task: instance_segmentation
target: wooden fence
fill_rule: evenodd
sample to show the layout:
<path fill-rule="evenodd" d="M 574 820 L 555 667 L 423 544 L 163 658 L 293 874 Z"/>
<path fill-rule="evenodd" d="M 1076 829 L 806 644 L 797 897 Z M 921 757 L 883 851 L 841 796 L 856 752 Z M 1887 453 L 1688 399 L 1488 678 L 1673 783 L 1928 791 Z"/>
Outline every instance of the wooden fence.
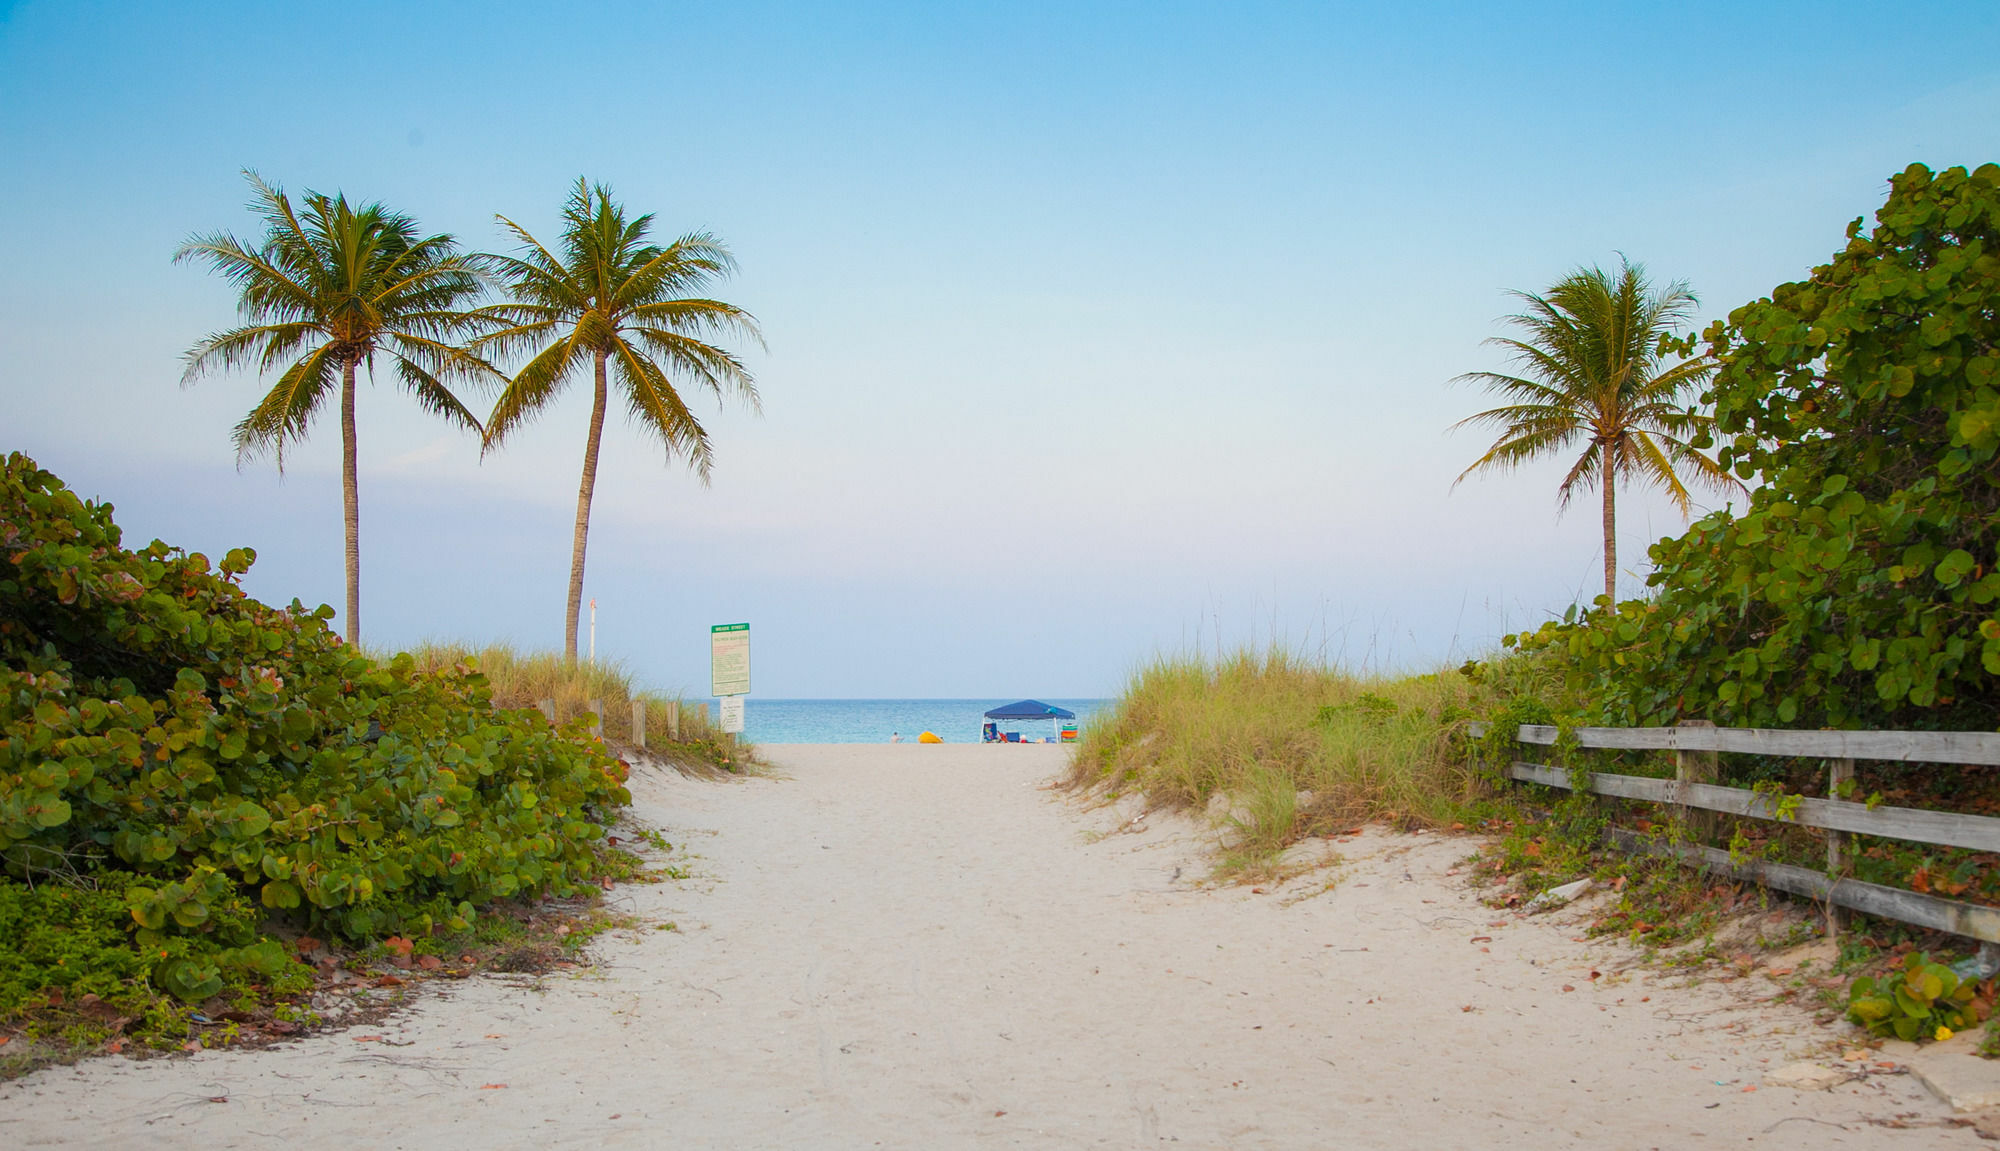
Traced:
<path fill-rule="evenodd" d="M 1586 774 L 1591 793 L 1669 805 L 1679 811 L 1694 841 L 1713 835 L 1713 813 L 1814 827 L 1828 832 L 1826 871 L 1755 860 L 1734 860 L 1729 852 L 1698 842 L 1669 843 L 1614 827 L 1607 833 L 1613 842 L 1628 850 L 1670 856 L 1714 872 L 1820 901 L 1827 906 L 1830 935 L 1840 930 L 1840 907 L 1975 939 L 1986 945 L 2000 944 L 2000 909 L 1847 878 L 1849 834 L 1859 834 L 2000 853 L 2000 818 L 1850 802 L 1837 794 L 1853 779 L 1855 760 L 2000 766 L 2000 732 L 1798 731 L 1685 725 L 1665 728 L 1579 728 L 1572 732 L 1580 748 L 1674 751 L 1677 775 L 1673 780 L 1598 772 Z M 1781 796 L 1715 784 L 1718 752 L 1828 760 L 1828 797 Z M 1503 770 L 1508 778 L 1565 789 L 1576 787 L 1569 770 L 1517 759 Z M 1559 739 L 1556 727 L 1522 724 L 1517 733 L 1518 743 L 1547 746 Z M 1484 736 L 1485 724 L 1474 724 L 1473 735 Z"/>

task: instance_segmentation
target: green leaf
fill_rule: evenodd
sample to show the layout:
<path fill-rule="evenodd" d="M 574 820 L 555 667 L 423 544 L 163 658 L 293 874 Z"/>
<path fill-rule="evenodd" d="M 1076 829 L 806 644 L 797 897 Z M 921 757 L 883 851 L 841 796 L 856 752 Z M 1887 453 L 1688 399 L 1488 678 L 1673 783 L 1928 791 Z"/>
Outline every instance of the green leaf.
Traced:
<path fill-rule="evenodd" d="M 162 930 L 165 925 L 167 913 L 156 889 L 142 886 L 134 886 L 127 889 L 126 899 L 133 918 L 139 926 L 153 930 Z"/>
<path fill-rule="evenodd" d="M 236 834 L 246 838 L 252 838 L 263 835 L 272 822 L 270 815 L 266 810 L 256 803 L 246 799 L 240 802 L 235 809 L 235 817 L 237 824 Z"/>
<path fill-rule="evenodd" d="M 1953 549 L 1937 564 L 1934 575 L 1938 582 L 1948 587 L 1956 586 L 1975 568 L 1976 561 L 1970 552 L 1960 549 Z"/>

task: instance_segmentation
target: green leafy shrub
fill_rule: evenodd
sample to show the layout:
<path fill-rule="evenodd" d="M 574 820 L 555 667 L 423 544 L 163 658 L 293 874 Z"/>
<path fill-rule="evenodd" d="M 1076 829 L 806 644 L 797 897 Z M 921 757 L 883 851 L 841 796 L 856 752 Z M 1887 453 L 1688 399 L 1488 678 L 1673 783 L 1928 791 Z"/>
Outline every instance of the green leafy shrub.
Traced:
<path fill-rule="evenodd" d="M 1935 173 L 1917 164 L 1897 176 L 1870 232 L 1854 221 L 1844 248 L 1809 278 L 1738 309 L 1706 334 L 1718 367 L 1711 389 L 1722 463 L 1756 486 L 1745 510 L 1714 513 L 1652 549 L 1654 599 L 1599 606 L 1518 638 L 1523 648 L 1560 651 L 1570 662 L 1572 690 L 1594 703 L 1600 723 L 1654 725 L 1693 715 L 1729 725 L 1991 729 L 2000 724 L 2000 424 L 2000 165 Z"/>
<path fill-rule="evenodd" d="M 232 969 L 274 977 L 286 962 L 282 949 L 257 937 L 261 917 L 281 914 L 315 931 L 352 940 L 465 924 L 487 900 L 574 890 L 595 877 L 604 823 L 628 799 L 622 766 L 576 725 L 558 731 L 532 711 L 495 709 L 484 680 L 470 664 L 422 672 L 405 656 L 381 663 L 354 652 L 326 627 L 331 609 L 274 608 L 247 597 L 236 584 L 255 556 L 232 550 L 219 565 L 156 541 L 137 551 L 124 549 L 109 505 L 86 503 L 27 457 L 13 454 L 0 477 L 0 870 L 0 952 L 14 952 L 0 971 L 0 1013 L 23 979 L 68 986 L 48 973 L 32 923 L 70 900 L 86 979 L 129 979 L 140 970 L 112 952 L 105 900 L 120 905 L 131 951 L 155 984 L 193 1001 L 220 990 Z"/>
<path fill-rule="evenodd" d="M 1974 1025 L 1991 1014 L 1992 994 L 1982 995 L 1979 985 L 1962 980 L 1946 966 L 1930 962 L 1924 953 L 1911 953 L 1880 979 L 1862 975 L 1849 988 L 1847 1018 L 1877 1036 L 1893 1035 L 1906 1041 L 1949 1038 L 1951 1033 Z"/>

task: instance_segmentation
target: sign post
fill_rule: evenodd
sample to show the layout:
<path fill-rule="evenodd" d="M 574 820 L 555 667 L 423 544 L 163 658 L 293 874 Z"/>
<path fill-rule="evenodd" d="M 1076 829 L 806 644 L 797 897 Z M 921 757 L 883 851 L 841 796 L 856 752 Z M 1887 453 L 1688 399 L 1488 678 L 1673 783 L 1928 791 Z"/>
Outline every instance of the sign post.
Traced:
<path fill-rule="evenodd" d="M 729 736 L 732 748 L 744 724 L 744 698 L 751 690 L 749 623 L 737 623 L 711 626 L 711 694 L 719 699 L 721 728 Z"/>

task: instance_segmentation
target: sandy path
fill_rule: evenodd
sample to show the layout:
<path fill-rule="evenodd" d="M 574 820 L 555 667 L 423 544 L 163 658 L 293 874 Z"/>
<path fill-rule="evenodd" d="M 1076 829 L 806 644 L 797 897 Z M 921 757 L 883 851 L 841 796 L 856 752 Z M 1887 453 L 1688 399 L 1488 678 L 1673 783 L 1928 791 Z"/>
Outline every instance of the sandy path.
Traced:
<path fill-rule="evenodd" d="M 1964 1128 L 1883 1129 L 1867 1118 L 1935 1123 L 1947 1113 L 1907 1076 L 1882 1076 L 1820 1094 L 1745 1086 L 1830 1036 L 1795 1008 L 1744 1005 L 1772 987 L 1759 977 L 1697 992 L 1617 970 L 1619 951 L 1576 943 L 1564 913 L 1502 925 L 1447 873 L 1471 848 L 1465 840 L 1370 835 L 1348 845 L 1339 887 L 1302 880 L 1269 894 L 1192 888 L 1200 847 L 1188 825 L 1156 816 L 1132 834 L 1110 834 L 1131 812 L 1088 811 L 1040 786 L 1060 766 L 1062 749 L 899 746 L 769 748 L 789 777 L 714 784 L 651 776 L 635 783 L 639 812 L 698 853 L 694 881 L 620 890 L 635 911 L 676 921 L 681 930 L 605 939 L 595 972 L 538 982 L 479 979 L 431 991 L 366 1044 L 340 1033 L 273 1050 L 141 1063 L 107 1058 L 0 1086 L 0 1146 L 299 1147 L 1047 1148 L 1702 1147 L 1977 1147 Z"/>

